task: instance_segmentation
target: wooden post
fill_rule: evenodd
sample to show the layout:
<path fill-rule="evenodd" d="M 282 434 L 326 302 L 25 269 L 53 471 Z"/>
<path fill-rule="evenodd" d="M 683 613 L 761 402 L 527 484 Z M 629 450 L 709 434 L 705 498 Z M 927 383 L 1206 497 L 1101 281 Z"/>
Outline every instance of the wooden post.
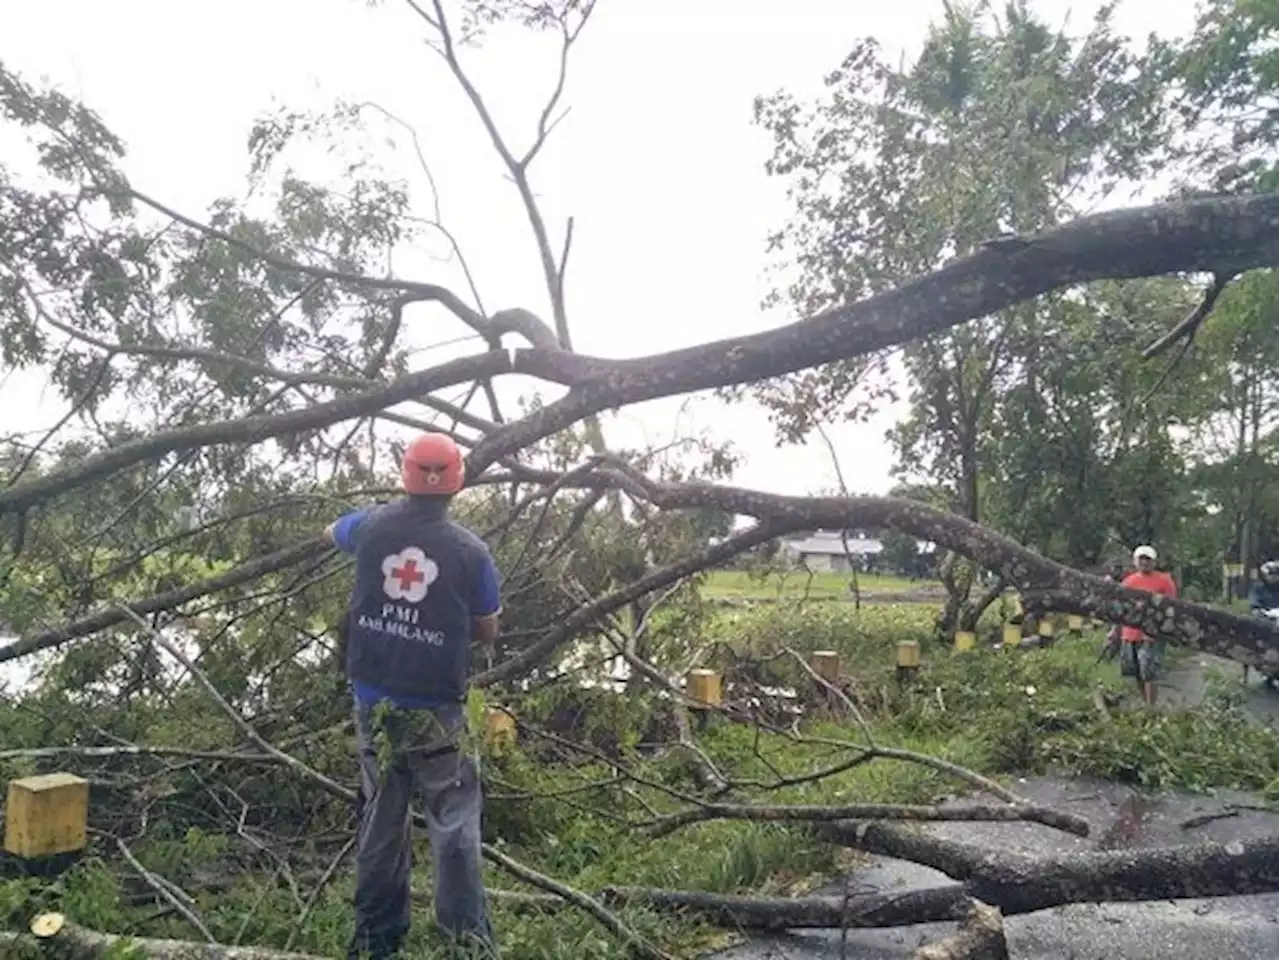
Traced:
<path fill-rule="evenodd" d="M 54 773 L 9 781 L 5 817 L 4 850 L 15 856 L 31 860 L 80 851 L 87 847 L 88 781 L 68 773 Z"/>
<path fill-rule="evenodd" d="M 912 680 L 916 675 L 921 662 L 919 642 L 912 640 L 904 640 L 897 643 L 897 676 L 900 681 L 904 682 Z"/>
<path fill-rule="evenodd" d="M 686 694 L 690 699 L 714 706 L 719 706 L 722 701 L 722 694 L 721 677 L 717 672 L 707 669 L 694 669 L 689 672 L 686 681 Z"/>
<path fill-rule="evenodd" d="M 1007 623 L 1003 625 L 1002 638 L 1004 646 L 1017 646 L 1021 643 L 1022 635 L 1022 625 Z"/>
<path fill-rule="evenodd" d="M 970 651 L 974 649 L 976 645 L 976 634 L 971 631 L 957 631 L 954 635 L 954 646 L 957 651 Z"/>
<path fill-rule="evenodd" d="M 840 674 L 840 659 L 838 651 L 813 651 L 810 656 L 809 663 L 810 668 L 819 676 L 833 685 L 839 682 Z"/>
<path fill-rule="evenodd" d="M 1055 634 L 1055 628 L 1054 623 L 1051 617 L 1046 615 L 1037 621 L 1037 633 L 1042 645 L 1047 646 L 1053 642 Z"/>

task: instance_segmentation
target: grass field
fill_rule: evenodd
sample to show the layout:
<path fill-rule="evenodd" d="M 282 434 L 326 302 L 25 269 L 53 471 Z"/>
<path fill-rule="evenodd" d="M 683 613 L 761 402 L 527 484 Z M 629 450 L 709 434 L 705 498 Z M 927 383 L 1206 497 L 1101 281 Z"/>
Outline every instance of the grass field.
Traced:
<path fill-rule="evenodd" d="M 739 570 L 715 570 L 710 573 L 703 587 L 703 595 L 710 598 L 721 597 L 776 597 L 799 598 L 805 596 L 827 599 L 848 597 L 849 574 L 837 573 L 809 573 L 805 571 L 774 573 L 763 576 Z M 910 579 L 892 576 L 859 574 L 858 587 L 864 596 L 879 593 L 916 593 L 941 590 L 941 585 L 935 581 Z"/>

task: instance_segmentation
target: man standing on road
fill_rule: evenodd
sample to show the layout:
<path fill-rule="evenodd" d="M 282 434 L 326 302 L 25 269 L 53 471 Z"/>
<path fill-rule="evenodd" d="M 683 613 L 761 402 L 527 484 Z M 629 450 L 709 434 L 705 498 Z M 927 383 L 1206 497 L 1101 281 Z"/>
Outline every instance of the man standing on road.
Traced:
<path fill-rule="evenodd" d="M 1157 697 L 1157 683 L 1165 640 L 1146 636 L 1139 628 L 1124 626 L 1120 628 L 1122 676 L 1135 676 L 1145 703 L 1149 706 L 1155 706 Z M 1122 586 L 1172 597 L 1178 596 L 1176 584 L 1168 573 L 1154 569 L 1157 555 L 1153 546 L 1140 545 L 1133 552 L 1134 569 L 1121 580 Z"/>
<path fill-rule="evenodd" d="M 355 583 L 348 608 L 345 669 L 353 691 L 361 777 L 361 807 L 356 859 L 355 932 L 348 957 L 386 960 L 396 955 L 410 927 L 411 799 L 416 792 L 426 817 L 433 862 L 436 920 L 442 930 L 456 939 L 484 944 L 496 956 L 481 873 L 481 819 L 483 800 L 476 766 L 458 747 L 465 725 L 464 703 L 470 674 L 470 642 L 492 643 L 501 611 L 498 573 L 485 543 L 447 515 L 450 500 L 464 485 L 464 463 L 457 445 L 446 435 L 427 433 L 412 441 L 401 460 L 404 499 L 347 513 L 326 531 L 337 548 L 356 557 Z"/>

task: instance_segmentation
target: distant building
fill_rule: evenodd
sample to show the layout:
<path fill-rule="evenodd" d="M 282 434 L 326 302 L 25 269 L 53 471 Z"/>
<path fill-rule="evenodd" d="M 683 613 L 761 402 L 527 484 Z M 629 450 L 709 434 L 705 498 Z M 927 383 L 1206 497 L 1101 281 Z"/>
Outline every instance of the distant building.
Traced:
<path fill-rule="evenodd" d="M 868 537 L 856 531 L 847 532 L 847 540 L 842 540 L 841 531 L 818 530 L 803 536 L 785 539 L 781 542 L 781 553 L 789 561 L 812 572 L 850 572 L 850 557 L 858 564 L 859 569 L 866 570 L 873 559 L 883 551 L 883 545 L 879 540 Z"/>

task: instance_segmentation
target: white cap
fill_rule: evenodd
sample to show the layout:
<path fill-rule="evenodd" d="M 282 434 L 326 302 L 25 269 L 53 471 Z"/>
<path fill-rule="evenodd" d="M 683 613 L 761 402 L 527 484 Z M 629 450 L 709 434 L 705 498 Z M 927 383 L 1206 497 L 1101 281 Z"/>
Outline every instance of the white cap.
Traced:
<path fill-rule="evenodd" d="M 1142 558 L 1149 559 L 1153 561 L 1157 559 L 1157 554 L 1155 548 L 1149 545 L 1144 544 L 1135 548 L 1133 552 L 1133 559 L 1136 561 Z"/>

